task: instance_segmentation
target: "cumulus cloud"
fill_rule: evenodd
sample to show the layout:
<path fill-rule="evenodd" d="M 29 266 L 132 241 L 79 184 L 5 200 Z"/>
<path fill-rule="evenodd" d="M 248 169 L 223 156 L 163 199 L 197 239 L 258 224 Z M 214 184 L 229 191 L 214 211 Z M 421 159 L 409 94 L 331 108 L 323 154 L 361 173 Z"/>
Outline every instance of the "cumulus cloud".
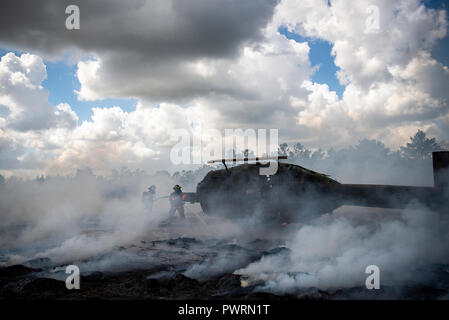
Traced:
<path fill-rule="evenodd" d="M 201 106 L 186 108 L 173 104 L 162 103 L 155 109 L 139 102 L 135 111 L 128 113 L 117 106 L 110 108 L 93 108 L 93 114 L 90 121 L 84 121 L 78 126 L 78 118 L 67 102 L 53 107 L 48 101 L 48 91 L 43 88 L 41 83 L 46 77 L 46 68 L 40 56 L 28 54 L 18 56 L 12 53 L 7 53 L 0 62 L 1 101 L 2 105 L 0 136 L 1 170 L 29 170 L 33 175 L 40 172 L 53 173 L 72 173 L 78 168 L 90 167 L 102 172 L 109 172 L 113 169 L 124 166 L 135 167 L 145 167 L 146 160 L 159 159 L 161 151 L 166 150 L 177 141 L 172 141 L 171 132 L 180 128 L 190 131 L 194 121 L 206 122 L 212 119 L 213 112 L 204 118 L 205 110 Z"/>
<path fill-rule="evenodd" d="M 347 130 L 350 130 L 352 137 L 368 136 L 374 138 L 379 137 L 379 131 L 393 132 L 397 129 L 424 127 L 441 127 L 440 117 L 448 112 L 447 84 L 449 75 L 447 67 L 432 58 L 430 51 L 436 41 L 445 37 L 447 28 L 446 12 L 429 9 L 419 1 L 359 1 L 355 4 L 342 1 L 332 1 L 331 6 L 326 2 L 304 1 L 297 3 L 293 1 L 283 1 L 277 8 L 274 18 L 275 24 L 285 26 L 291 31 L 310 38 L 325 40 L 331 43 L 336 66 L 340 69 L 336 74 L 341 84 L 347 85 L 342 100 L 338 99 L 326 89 L 326 85 L 303 83 L 309 92 L 308 102 L 303 110 L 298 113 L 298 120 L 300 124 L 314 128 L 325 125 L 334 134 L 336 126 L 340 125 L 342 133 L 331 136 L 343 142 L 348 140 Z M 377 10 L 379 19 L 376 29 L 366 27 L 373 7 Z M 387 141 L 395 146 L 404 140 L 399 135 L 397 141 Z"/>
<path fill-rule="evenodd" d="M 241 43 L 249 41 L 256 41 L 261 37 L 260 32 L 271 16 L 277 1 L 271 0 L 241 2 L 236 0 L 194 0 L 181 1 L 169 0 L 136 0 L 124 2 L 119 0 L 103 0 L 94 2 L 85 0 L 68 1 L 48 0 L 38 3 L 19 0 L 19 1 L 3 1 L 0 22 L 0 37 L 2 45 L 7 45 L 22 49 L 38 49 L 41 53 L 55 56 L 63 54 L 70 48 L 76 48 L 85 52 L 120 51 L 125 54 L 137 53 L 134 58 L 139 57 L 155 64 L 165 61 L 188 58 L 211 57 L 225 57 L 236 54 Z M 66 7 L 71 4 L 79 5 L 81 13 L 81 29 L 75 33 L 65 29 Z"/>
<path fill-rule="evenodd" d="M 441 133 L 444 116 L 448 110 L 447 84 L 448 76 L 447 67 L 432 58 L 430 51 L 435 42 L 446 35 L 447 23 L 445 12 L 428 9 L 418 1 L 401 1 L 392 3 L 384 1 L 360 1 L 355 6 L 343 1 L 335 1 L 329 6 L 327 2 L 303 1 L 282 1 L 276 8 L 273 18 L 263 31 L 264 38 L 257 43 L 251 42 L 241 47 L 240 55 L 224 59 L 193 59 L 187 64 L 172 63 L 172 67 L 158 71 L 147 69 L 150 77 L 141 77 L 142 81 L 130 86 L 126 79 L 136 78 L 136 69 L 126 77 L 119 77 L 125 68 L 123 63 L 119 63 L 120 55 L 108 54 L 79 64 L 79 73 L 81 85 L 80 98 L 85 99 L 95 99 L 113 96 L 120 92 L 125 96 L 136 96 L 146 100 L 149 104 L 164 101 L 200 103 L 218 111 L 226 127 L 282 127 L 285 140 L 299 137 L 316 145 L 344 145 L 365 137 L 374 138 L 389 136 L 396 130 L 411 131 L 420 127 Z M 278 33 L 279 26 L 286 26 L 291 31 L 308 38 L 325 40 L 332 44 L 332 52 L 339 70 L 336 75 L 346 87 L 342 100 L 324 84 L 311 83 L 310 79 L 314 71 L 308 58 L 309 47 L 306 42 L 300 43 L 287 39 Z M 374 6 L 379 11 L 379 28 L 373 31 L 366 28 L 370 12 L 366 9 Z M 387 143 L 396 146 L 404 142 L 404 136 L 400 135 L 395 139 L 391 138 Z M 139 67 L 145 70 L 146 62 L 139 61 Z M 298 101 L 305 101 L 305 105 L 298 105 Z M 138 92 L 141 85 L 144 94 Z"/>
<path fill-rule="evenodd" d="M 263 38 L 262 30 L 270 19 L 277 1 L 271 0 L 242 2 L 233 0 L 214 1 L 152 1 L 138 0 L 125 3 L 121 1 L 50 1 L 39 4 L 31 4 L 27 2 L 7 1 L 3 6 L 0 29 L 0 44 L 7 47 L 35 50 L 48 57 L 56 57 L 74 53 L 89 56 L 94 55 L 99 60 L 78 62 L 78 76 L 82 85 L 80 92 L 80 99 L 93 100 L 108 97 L 140 97 L 157 103 L 175 101 L 179 102 L 217 90 L 230 90 L 223 84 L 209 81 L 204 75 L 205 70 L 213 70 L 213 64 L 218 60 L 229 60 L 239 55 L 242 46 L 251 43 L 257 43 Z M 77 4 L 80 8 L 82 20 L 80 30 L 72 32 L 65 29 L 65 7 L 69 4 Z M 20 15 L 20 23 L 15 19 L 11 21 L 10 11 Z"/>
<path fill-rule="evenodd" d="M 0 103 L 3 107 L 3 112 L 0 122 L 3 126 L 2 129 L 12 128 L 19 131 L 24 131 L 44 129 L 53 126 L 64 126 L 73 127 L 76 123 L 78 119 L 68 105 L 59 106 L 57 112 L 48 102 L 48 92 L 41 86 L 41 82 L 46 78 L 46 68 L 42 60 L 39 56 L 28 54 L 23 54 L 19 57 L 12 53 L 8 53 L 1 58 L 0 63 Z"/>
<path fill-rule="evenodd" d="M 46 77 L 46 67 L 39 55 L 25 54 L 18 56 L 10 52 L 0 59 L 0 103 L 2 111 L 0 115 L 0 130 L 1 170 L 20 168 L 35 168 L 41 166 L 50 159 L 44 156 L 43 152 L 53 149 L 53 142 L 45 138 L 47 132 L 66 132 L 75 128 L 79 119 L 68 104 L 61 104 L 55 107 L 48 102 L 48 91 L 43 88 L 41 84 Z"/>
<path fill-rule="evenodd" d="M 418 127 L 448 140 L 448 68 L 433 58 L 431 52 L 432 46 L 446 35 L 447 25 L 446 11 L 429 9 L 418 0 L 386 1 L 359 1 L 355 4 L 337 0 L 330 3 L 326 1 L 150 1 L 69 1 L 81 8 L 81 30 L 69 31 L 64 28 L 66 1 L 47 0 L 41 3 L 16 1 L 4 1 L 0 15 L 0 46 L 37 53 L 18 56 L 10 53 L 2 58 L 0 73 L 1 90 L 0 109 L 1 148 L 9 152 L 8 156 L 2 154 L 3 170 L 15 163 L 39 163 L 40 169 L 73 170 L 77 167 L 110 168 L 123 165 L 139 165 L 155 159 L 167 159 L 171 132 L 179 127 L 191 131 L 194 124 L 217 128 L 279 128 L 282 141 L 300 140 L 314 147 L 343 146 L 364 138 L 382 139 L 390 146 L 400 146 Z M 76 115 L 66 103 L 55 107 L 48 104 L 48 92 L 40 86 L 47 73 L 41 57 L 48 59 L 66 59 L 77 64 L 77 77 L 81 85 L 76 94 L 80 100 L 99 101 L 91 120 L 78 125 Z M 341 98 L 324 83 L 315 83 L 311 80 L 316 69 L 310 64 L 310 43 L 290 40 L 278 32 L 281 26 L 308 39 L 318 39 L 330 42 L 338 71 L 336 76 L 346 87 Z M 139 100 L 134 112 L 125 112 L 119 107 L 100 109 L 102 98 L 132 98 Z M 367 28 L 374 8 L 379 10 L 378 28 Z"/>

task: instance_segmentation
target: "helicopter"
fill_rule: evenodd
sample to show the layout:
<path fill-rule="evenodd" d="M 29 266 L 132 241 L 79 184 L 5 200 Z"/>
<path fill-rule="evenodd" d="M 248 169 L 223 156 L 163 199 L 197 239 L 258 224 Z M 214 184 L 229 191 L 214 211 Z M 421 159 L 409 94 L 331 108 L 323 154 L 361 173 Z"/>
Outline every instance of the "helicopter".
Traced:
<path fill-rule="evenodd" d="M 414 199 L 430 209 L 441 213 L 447 211 L 449 199 L 449 151 L 432 152 L 433 164 L 434 186 L 410 186 L 363 184 L 343 184 L 325 174 L 316 172 L 294 164 L 278 161 L 288 159 L 283 156 L 267 158 L 259 158 L 221 159 L 208 161 L 211 163 L 223 163 L 224 169 L 212 170 L 198 183 L 196 192 L 186 192 L 186 202 L 195 203 L 199 202 L 203 211 L 206 215 L 223 217 L 232 219 L 245 218 L 256 215 L 264 220 L 290 222 L 311 218 L 325 213 L 329 213 L 341 206 L 346 205 L 400 209 L 408 206 Z M 260 168 L 269 166 L 269 161 L 277 161 L 277 170 L 275 174 L 266 176 L 260 174 Z M 230 162 L 244 162 L 229 168 L 226 164 Z"/>

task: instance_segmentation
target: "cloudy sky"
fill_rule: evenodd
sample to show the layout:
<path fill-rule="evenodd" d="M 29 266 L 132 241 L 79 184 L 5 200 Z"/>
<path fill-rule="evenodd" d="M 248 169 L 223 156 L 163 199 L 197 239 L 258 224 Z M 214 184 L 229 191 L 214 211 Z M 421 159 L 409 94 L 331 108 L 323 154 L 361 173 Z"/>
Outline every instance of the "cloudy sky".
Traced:
<path fill-rule="evenodd" d="M 194 132 L 198 128 L 274 128 L 279 129 L 279 142 L 300 141 L 308 147 L 345 147 L 365 138 L 380 139 L 393 149 L 403 144 L 419 129 L 441 140 L 449 140 L 449 68 L 448 19 L 444 1 L 390 0 L 327 1 L 313 0 L 131 0 L 66 1 L 62 0 L 2 0 L 0 4 L 0 171 L 3 175 L 70 174 L 78 168 L 89 167 L 100 173 L 123 166 L 146 169 L 176 169 L 167 160 L 173 141 L 170 133 L 181 128 Z M 67 30 L 65 9 L 71 3 L 80 7 L 80 30 Z"/>

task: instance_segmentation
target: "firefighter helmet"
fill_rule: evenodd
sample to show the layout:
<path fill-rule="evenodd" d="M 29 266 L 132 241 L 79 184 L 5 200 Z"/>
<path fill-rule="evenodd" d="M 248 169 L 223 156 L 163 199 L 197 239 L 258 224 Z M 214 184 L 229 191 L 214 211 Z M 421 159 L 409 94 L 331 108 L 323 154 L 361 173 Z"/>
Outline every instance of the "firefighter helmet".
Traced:
<path fill-rule="evenodd" d="M 177 185 L 176 185 L 172 188 L 175 190 L 181 190 L 181 186 Z"/>

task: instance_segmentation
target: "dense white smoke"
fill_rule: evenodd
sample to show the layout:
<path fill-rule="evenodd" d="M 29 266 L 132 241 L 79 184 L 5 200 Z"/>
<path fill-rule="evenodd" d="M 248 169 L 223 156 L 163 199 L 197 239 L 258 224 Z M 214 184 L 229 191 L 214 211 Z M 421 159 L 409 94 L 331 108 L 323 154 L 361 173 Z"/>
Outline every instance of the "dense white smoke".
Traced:
<path fill-rule="evenodd" d="M 181 272 L 190 277 L 201 279 L 231 272 L 245 276 L 261 290 L 279 293 L 292 293 L 307 287 L 326 289 L 349 287 L 365 287 L 366 266 L 377 265 L 380 269 L 382 286 L 420 282 L 428 275 L 420 272 L 421 268 L 434 264 L 449 264 L 449 218 L 443 214 L 434 212 L 413 201 L 405 210 L 379 209 L 346 206 L 300 225 L 286 227 L 286 233 L 280 228 L 262 228 L 257 213 L 249 219 L 237 221 L 218 220 L 212 224 L 199 218 L 196 225 L 185 227 L 177 233 L 169 232 L 160 236 L 164 239 L 183 237 L 208 240 L 200 245 L 192 245 L 192 257 L 174 259 L 171 263 L 182 263 Z M 107 178 L 97 177 L 88 171 L 81 171 L 74 177 L 55 177 L 30 181 L 10 180 L 0 185 L 0 258 L 3 265 L 17 264 L 40 258 L 50 258 L 52 266 L 79 261 L 85 270 L 122 270 L 162 263 L 156 252 L 143 245 L 142 251 L 118 250 L 122 246 L 139 246 L 140 240 L 153 238 L 154 227 L 167 216 L 168 204 L 166 200 L 157 201 L 152 215 L 145 212 L 140 196 L 151 183 L 157 186 L 157 196 L 168 195 L 174 183 L 179 183 L 179 176 L 162 173 L 148 175 L 142 172 L 125 171 Z M 364 173 L 368 164 L 352 163 L 354 170 L 350 172 L 351 162 L 347 161 L 343 170 L 337 166 L 329 166 L 329 173 L 341 173 L 349 179 L 354 176 L 364 179 L 375 172 Z M 247 244 L 256 239 L 271 242 L 269 253 L 260 258 Z M 236 250 L 213 245 L 205 251 L 210 239 L 225 239 L 225 245 L 236 245 Z M 429 177 L 421 184 L 421 164 L 417 170 L 409 170 L 410 179 L 415 179 L 418 185 L 428 184 Z M 193 191 L 201 175 L 191 181 L 182 183 L 185 191 Z M 392 174 L 396 167 L 384 167 L 383 175 Z M 197 205 L 193 213 L 187 206 L 187 215 L 201 214 Z M 281 246 L 287 248 L 272 252 L 272 248 Z"/>
<path fill-rule="evenodd" d="M 46 179 L 29 181 L 12 180 L 0 186 L 1 190 L 0 195 L 1 224 L 0 251 L 3 262 L 7 264 L 22 263 L 28 260 L 38 258 L 49 258 L 55 263 L 64 263 L 87 258 L 104 253 L 117 246 L 131 242 L 149 230 L 167 216 L 168 208 L 167 201 L 156 201 L 153 213 L 146 211 L 141 200 L 141 194 L 149 185 L 154 184 L 158 186 L 156 197 L 167 195 L 174 182 L 168 174 L 150 176 L 144 173 L 124 171 L 114 177 L 97 177 L 88 170 L 80 172 L 74 177 L 51 177 Z"/>
<path fill-rule="evenodd" d="M 322 289 L 329 289 L 345 287 L 364 287 L 366 277 L 365 270 L 368 265 L 377 265 L 380 269 L 381 285 L 390 285 L 419 282 L 426 276 L 419 272 L 420 268 L 434 264 L 449 263 L 449 249 L 448 218 L 422 208 L 417 210 L 415 205 L 414 209 L 396 210 L 387 210 L 352 207 L 343 207 L 332 215 L 324 215 L 308 225 L 302 226 L 291 239 L 287 246 L 290 250 L 274 255 L 270 255 L 235 272 L 249 277 L 250 281 L 263 283 L 259 289 L 280 293 L 292 293 L 302 288 L 315 287 Z"/>

